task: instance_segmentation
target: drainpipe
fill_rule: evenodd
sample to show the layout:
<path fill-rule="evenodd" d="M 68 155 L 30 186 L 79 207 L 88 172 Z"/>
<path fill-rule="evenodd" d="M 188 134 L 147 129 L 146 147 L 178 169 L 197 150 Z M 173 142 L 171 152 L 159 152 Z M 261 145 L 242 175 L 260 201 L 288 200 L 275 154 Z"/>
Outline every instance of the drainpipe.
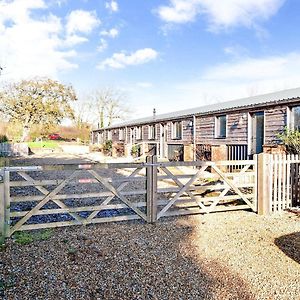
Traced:
<path fill-rule="evenodd" d="M 197 116 L 193 115 L 193 160 L 196 161 L 196 117 Z"/>

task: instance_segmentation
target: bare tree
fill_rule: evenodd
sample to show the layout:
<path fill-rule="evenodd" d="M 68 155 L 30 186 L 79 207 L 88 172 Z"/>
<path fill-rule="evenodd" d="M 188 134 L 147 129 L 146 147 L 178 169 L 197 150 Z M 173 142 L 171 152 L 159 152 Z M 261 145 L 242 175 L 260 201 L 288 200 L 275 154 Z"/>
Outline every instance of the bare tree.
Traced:
<path fill-rule="evenodd" d="M 90 117 L 93 115 L 94 107 L 93 108 L 93 103 L 90 101 L 84 100 L 86 101 L 82 101 L 78 100 L 80 101 L 75 102 L 73 106 L 74 112 L 74 125 L 79 129 L 81 129 L 85 127 L 91 127 L 92 124 L 94 120 L 94 119 Z"/>
<path fill-rule="evenodd" d="M 130 112 L 129 107 L 125 103 L 127 98 L 125 94 L 121 90 L 110 88 L 102 88 L 104 89 L 94 91 L 90 96 L 90 101 L 97 114 L 97 122 L 99 127 L 101 128 L 112 125 L 115 120 L 122 120 L 126 118 Z"/>

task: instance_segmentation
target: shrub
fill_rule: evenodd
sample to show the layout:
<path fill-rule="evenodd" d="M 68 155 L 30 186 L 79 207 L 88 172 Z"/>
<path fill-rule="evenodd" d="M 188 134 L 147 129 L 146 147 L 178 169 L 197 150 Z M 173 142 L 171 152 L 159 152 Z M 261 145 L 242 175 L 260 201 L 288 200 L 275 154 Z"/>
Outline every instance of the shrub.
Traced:
<path fill-rule="evenodd" d="M 139 145 L 133 145 L 131 151 L 131 155 L 135 157 L 137 157 L 141 156 L 141 146 Z"/>
<path fill-rule="evenodd" d="M 283 132 L 284 133 L 279 134 L 278 137 L 286 147 L 286 152 L 292 154 L 299 154 L 300 152 L 300 132 L 297 130 L 290 130 L 286 128 L 285 129 Z"/>
<path fill-rule="evenodd" d="M 0 134 L 0 143 L 3 143 L 8 142 L 8 139 L 6 135 L 4 135 Z"/>
<path fill-rule="evenodd" d="M 120 143 L 115 143 L 113 147 L 115 148 L 116 155 L 119 157 L 125 156 L 124 155 L 124 145 Z"/>
<path fill-rule="evenodd" d="M 89 148 L 90 152 L 102 152 L 103 150 L 103 145 L 96 144 L 94 145 L 90 145 Z"/>
<path fill-rule="evenodd" d="M 107 155 L 111 155 L 112 153 L 112 140 L 107 140 L 103 145 L 103 152 Z"/>

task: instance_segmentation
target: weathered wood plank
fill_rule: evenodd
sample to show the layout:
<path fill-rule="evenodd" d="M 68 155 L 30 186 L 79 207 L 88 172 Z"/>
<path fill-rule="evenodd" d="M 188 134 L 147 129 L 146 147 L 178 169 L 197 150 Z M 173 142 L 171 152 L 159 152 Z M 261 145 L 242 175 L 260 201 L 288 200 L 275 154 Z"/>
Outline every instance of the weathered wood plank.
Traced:
<path fill-rule="evenodd" d="M 10 194 L 10 172 L 8 171 L 4 171 L 4 196 L 5 214 L 5 223 L 6 221 L 5 228 L 5 237 L 9 237 L 10 235 L 10 201 L 11 203 Z"/>
<path fill-rule="evenodd" d="M 107 205 L 115 196 L 115 194 L 111 192 L 112 194 L 107 197 L 106 200 L 103 201 L 102 205 Z M 142 169 L 143 168 L 136 168 L 127 178 L 135 177 Z M 128 184 L 128 182 L 123 182 L 116 190 L 120 193 Z M 93 212 L 88 218 L 87 220 L 89 221 L 93 219 L 100 211 L 100 210 Z M 144 192 L 146 193 L 146 189 Z M 133 193 L 129 194 L 132 195 L 132 194 Z M 124 194 L 126 193 L 121 193 Z"/>
<path fill-rule="evenodd" d="M 158 219 L 163 216 L 164 216 L 164 214 L 178 199 L 182 194 L 186 192 L 187 189 L 199 176 L 201 174 L 206 170 L 207 166 L 202 166 L 200 170 L 184 185 L 182 187 L 180 190 L 170 202 L 158 213 L 157 218 Z"/>
<path fill-rule="evenodd" d="M 171 216 L 189 215 L 194 214 L 202 214 L 207 212 L 199 208 L 190 208 L 192 209 L 175 210 L 167 211 L 165 214 L 166 217 Z M 214 210 L 214 212 L 230 211 L 237 210 L 246 210 L 251 208 L 247 205 L 238 205 L 236 206 L 228 206 L 216 207 Z"/>
<path fill-rule="evenodd" d="M 109 191 L 105 191 L 105 192 L 94 193 L 74 194 L 59 194 L 52 197 L 53 200 L 57 200 L 76 199 L 97 198 L 102 198 L 111 196 L 116 197 L 113 193 Z M 44 199 L 44 196 L 12 196 L 11 198 L 11 202 L 23 202 L 40 201 Z M 124 196 L 143 195 L 147 194 L 146 193 L 146 190 L 134 190 L 136 191 L 122 192 L 120 193 Z"/>
<path fill-rule="evenodd" d="M 36 190 L 37 189 L 46 196 L 49 195 L 50 192 L 45 188 L 41 186 L 36 186 Z M 52 201 L 60 207 L 63 208 L 67 208 L 67 206 L 61 201 L 57 199 L 51 199 Z M 29 175 L 24 172 L 18 172 L 18 174 L 24 178 L 24 179 L 28 181 L 32 181 L 33 180 Z M 75 213 L 70 213 L 71 216 L 79 222 L 82 222 L 82 218 L 78 215 Z M 59 185 L 63 183 L 62 181 Z"/>
<path fill-rule="evenodd" d="M 64 221 L 62 222 L 55 222 L 39 224 L 22 225 L 18 230 L 20 231 L 31 230 L 41 229 L 54 228 L 70 226 L 77 225 L 83 225 L 77 221 Z M 121 221 L 136 220 L 141 219 L 139 216 L 135 215 L 130 215 L 126 216 L 120 216 L 101 218 L 95 218 L 89 223 L 95 223 L 93 224 L 99 223 L 116 222 Z"/>
<path fill-rule="evenodd" d="M 22 225 L 27 222 L 27 220 L 31 218 L 31 216 L 35 213 L 49 201 L 53 195 L 57 194 L 67 183 L 75 177 L 76 173 L 76 171 L 74 171 L 66 180 L 59 185 L 51 192 L 40 202 L 25 216 L 14 225 L 11 229 L 11 234 L 16 231 L 19 230 Z"/>
<path fill-rule="evenodd" d="M 122 195 L 121 195 L 119 191 L 110 184 L 103 178 L 97 173 L 93 170 L 89 170 L 90 173 L 101 183 L 116 196 L 122 201 L 130 208 L 141 217 L 145 220 L 147 219 L 146 215 L 141 211 L 132 205 L 132 203 Z"/>
<path fill-rule="evenodd" d="M 6 221 L 5 214 L 6 210 L 5 206 L 5 202 L 4 181 L 4 169 L 1 169 L 0 167 L 0 244 L 4 243 L 5 238 L 6 234 Z"/>

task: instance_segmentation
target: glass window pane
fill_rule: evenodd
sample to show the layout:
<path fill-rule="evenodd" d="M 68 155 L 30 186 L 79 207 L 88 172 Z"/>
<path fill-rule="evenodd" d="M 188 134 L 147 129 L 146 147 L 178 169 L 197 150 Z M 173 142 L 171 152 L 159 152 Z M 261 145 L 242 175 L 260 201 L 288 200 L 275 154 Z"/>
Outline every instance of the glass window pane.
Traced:
<path fill-rule="evenodd" d="M 216 137 L 223 138 L 227 137 L 226 136 L 226 115 L 222 115 L 224 116 L 218 116 L 216 120 Z"/>
<path fill-rule="evenodd" d="M 296 130 L 300 130 L 300 106 L 296 107 L 294 107 L 293 110 L 293 121 L 294 129 Z"/>

